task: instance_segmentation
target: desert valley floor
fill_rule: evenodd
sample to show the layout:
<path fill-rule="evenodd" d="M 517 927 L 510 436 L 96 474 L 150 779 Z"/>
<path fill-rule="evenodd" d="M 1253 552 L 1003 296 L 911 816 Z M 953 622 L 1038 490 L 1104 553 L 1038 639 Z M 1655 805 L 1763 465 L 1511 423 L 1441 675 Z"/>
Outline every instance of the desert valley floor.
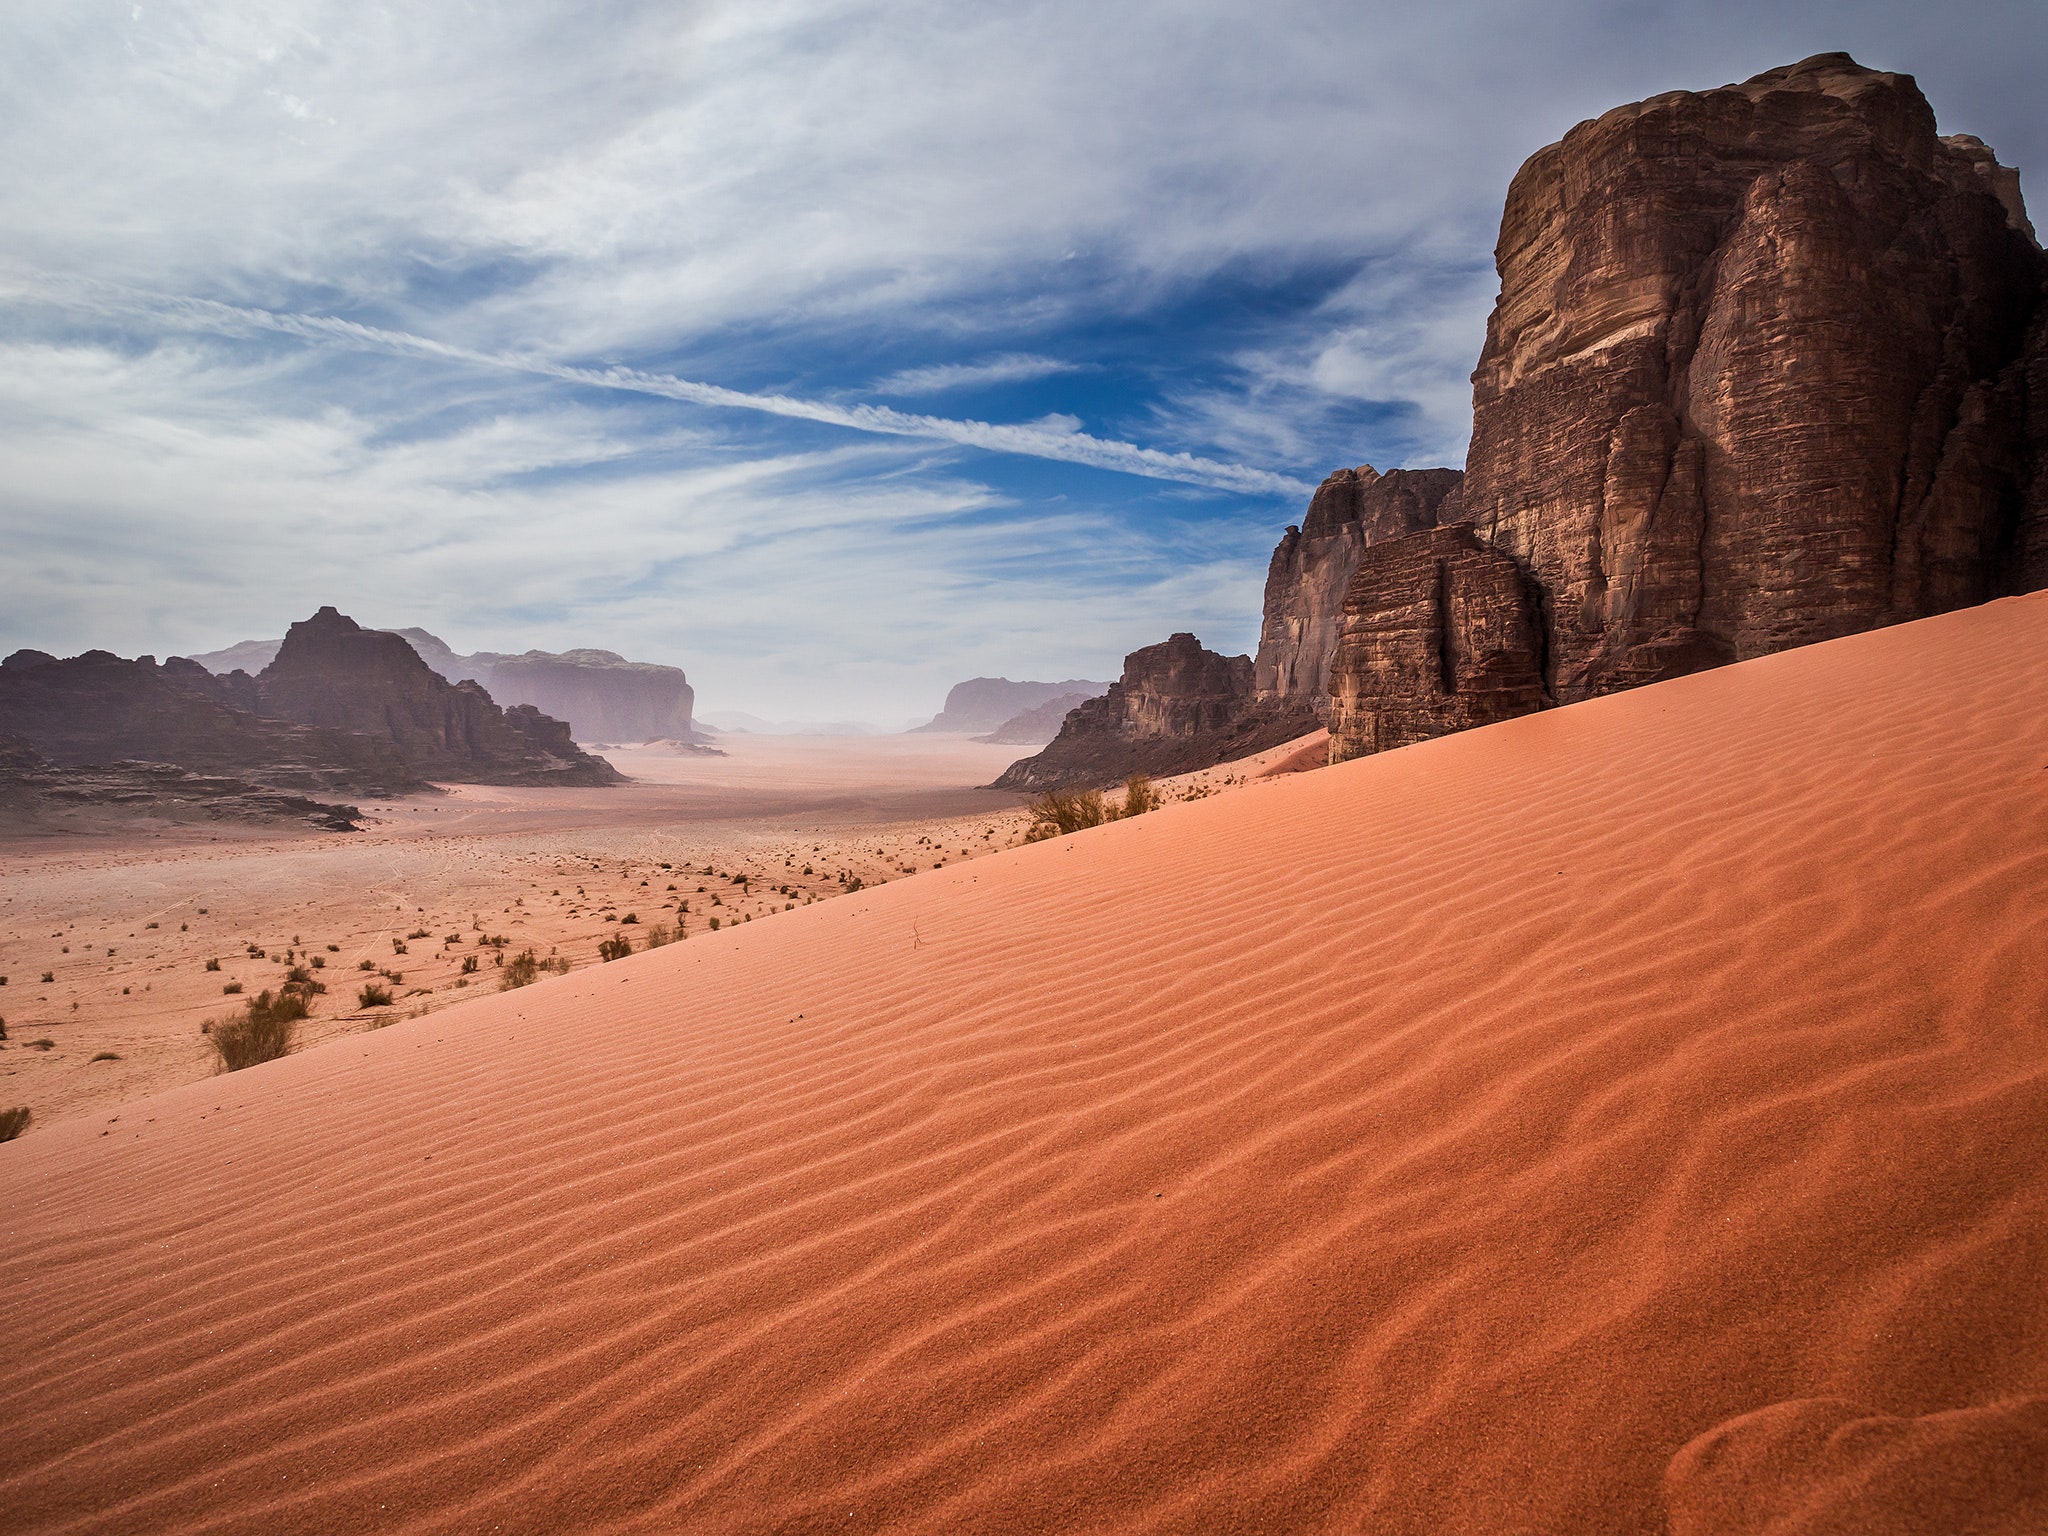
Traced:
<path fill-rule="evenodd" d="M 142 854 L 10 853 L 10 968 L 33 975 L 91 947 L 34 1070 L 82 1074 L 93 1027 L 145 1036 L 138 984 L 176 995 L 176 1050 L 219 998 L 198 956 L 312 943 L 389 958 L 392 930 L 425 927 L 434 1012 L 371 1031 L 345 1027 L 285 1061 L 155 1091 L 146 1070 L 0 1149 L 0 1525 L 47 1532 L 601 1531 L 1841 1533 L 2040 1530 L 2048 1496 L 2048 600 L 2035 595 L 1815 646 L 1323 769 L 1266 778 L 1100 829 L 1015 848 L 1016 814 L 899 771 L 895 802 L 701 833 L 561 828 L 495 789 L 406 804 L 332 856 L 330 839 Z M 702 902 L 750 858 L 749 921 L 516 991 L 450 996 L 475 920 L 521 944 L 589 945 L 625 903 Z M 827 900 L 860 848 L 890 883 Z M 377 899 L 322 923 L 337 870 Z"/>

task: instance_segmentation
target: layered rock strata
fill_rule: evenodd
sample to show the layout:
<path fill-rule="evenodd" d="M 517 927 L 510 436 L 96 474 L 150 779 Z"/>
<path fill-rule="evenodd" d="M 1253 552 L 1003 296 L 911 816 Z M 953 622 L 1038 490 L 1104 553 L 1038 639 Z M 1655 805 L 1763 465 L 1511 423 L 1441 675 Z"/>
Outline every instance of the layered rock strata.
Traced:
<path fill-rule="evenodd" d="M 1330 693 L 1330 666 L 1341 626 L 1346 595 L 1365 550 L 1373 544 L 1437 525 L 1447 497 L 1452 497 L 1463 477 L 1457 470 L 1439 469 L 1377 471 L 1366 465 L 1335 470 L 1318 488 L 1300 526 L 1289 526 L 1272 556 L 1265 588 L 1262 632 L 1254 666 L 1254 692 L 1261 699 L 1305 700 L 1318 714 L 1327 710 Z"/>
<path fill-rule="evenodd" d="M 261 708 L 267 715 L 389 742 L 413 771 L 433 781 L 514 784 L 598 785 L 622 782 L 622 776 L 601 758 L 589 756 L 575 746 L 568 725 L 526 705 L 502 710 L 477 682 L 450 683 L 426 665 L 405 640 L 394 634 L 366 629 L 327 606 L 310 619 L 292 625 L 275 659 L 255 681 Z"/>
<path fill-rule="evenodd" d="M 164 763 L 124 762 L 91 766 L 61 766 L 50 762 L 20 737 L 0 735 L 0 828 L 14 834 L 90 832 L 117 821 L 191 825 L 225 822 L 307 824 L 324 831 L 355 831 L 361 814 L 355 806 L 325 802 L 225 775 L 203 774 Z"/>
<path fill-rule="evenodd" d="M 1334 658 L 1330 709 L 1330 761 L 1335 762 L 1530 713 L 1548 703 L 1544 685 L 1540 606 L 1532 583 L 1513 559 L 1478 541 L 1470 524 L 1460 523 L 1374 544 L 1365 551 L 1345 603 L 1342 634 Z"/>
<path fill-rule="evenodd" d="M 1228 657 L 1203 648 L 1193 634 L 1177 633 L 1166 641 L 1129 654 L 1121 677 L 1103 696 L 1087 700 L 1067 715 L 1057 737 L 1039 754 L 1014 764 L 994 782 L 997 788 L 1024 790 L 1111 784 L 1139 771 L 1157 776 L 1185 772 L 1261 751 L 1314 730 L 1317 723 L 1305 700 L 1258 701 L 1254 696 L 1252 659 L 1243 655 Z"/>
<path fill-rule="evenodd" d="M 1460 513 L 1534 575 L 1544 591 L 1549 683 L 1561 702 L 1953 608 L 2040 583 L 2044 536 L 2027 412 L 2039 409 L 2021 357 L 2045 272 L 2019 199 L 2017 177 L 1974 138 L 1943 138 L 1911 76 L 1867 70 L 1833 53 L 1710 92 L 1671 92 L 1580 125 L 1526 163 L 1510 189 L 1497 251 L 1501 288 L 1474 381 L 1475 420 Z"/>

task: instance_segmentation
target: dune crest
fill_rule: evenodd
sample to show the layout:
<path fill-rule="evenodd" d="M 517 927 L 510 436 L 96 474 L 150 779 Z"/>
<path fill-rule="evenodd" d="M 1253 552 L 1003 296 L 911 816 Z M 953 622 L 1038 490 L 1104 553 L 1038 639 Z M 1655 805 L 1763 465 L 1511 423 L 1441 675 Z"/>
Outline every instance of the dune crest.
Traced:
<path fill-rule="evenodd" d="M 0 1145 L 0 1475 L 12 1528 L 40 1531 L 1279 1531 L 1659 1533 L 1692 1510 L 1740 1509 L 1691 1444 L 1748 1414 L 1818 1398 L 1904 1421 L 1938 1463 L 1944 1419 L 2047 1393 L 2048 597 L 2026 597 L 1802 649 L 1167 808 L 456 1008 Z M 1907 1532 L 1925 1479 L 1900 1477 L 1885 1517 Z"/>

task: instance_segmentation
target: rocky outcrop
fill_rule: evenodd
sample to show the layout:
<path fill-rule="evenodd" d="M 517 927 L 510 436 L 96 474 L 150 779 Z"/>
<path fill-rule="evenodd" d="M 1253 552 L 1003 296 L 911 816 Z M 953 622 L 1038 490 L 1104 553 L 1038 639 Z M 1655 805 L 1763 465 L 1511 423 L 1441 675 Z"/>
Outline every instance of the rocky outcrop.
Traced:
<path fill-rule="evenodd" d="M 275 659 L 255 681 L 262 711 L 267 715 L 388 742 L 415 773 L 434 781 L 512 784 L 599 785 L 623 781 L 605 760 L 584 754 L 574 745 L 568 725 L 527 706 L 502 711 L 476 682 L 450 683 L 427 666 L 402 637 L 365 628 L 326 606 L 311 619 L 292 625 Z"/>
<path fill-rule="evenodd" d="M 50 762 L 20 737 L 0 735 L 0 829 L 15 835 L 27 833 L 89 833 L 138 822 L 198 825 L 211 823 L 304 824 L 328 831 L 355 831 L 361 814 L 355 806 L 323 802 L 229 776 L 202 774 L 163 763 L 123 762 L 93 766 L 61 766 Z"/>
<path fill-rule="evenodd" d="M 1005 678 L 978 677 L 952 686 L 941 711 L 929 723 L 913 728 L 917 732 L 949 732 L 970 733 L 1000 731 L 1024 712 L 1034 710 L 1064 696 L 1097 697 L 1107 692 L 1111 684 L 1074 679 L 1057 682 L 1015 681 Z M 1052 732 L 1036 740 L 1049 740 Z"/>
<path fill-rule="evenodd" d="M 1330 660 L 1336 647 L 1348 590 L 1366 547 L 1436 525 L 1447 497 L 1453 496 L 1463 476 L 1451 469 L 1393 470 L 1383 474 L 1365 465 L 1335 470 L 1316 491 L 1301 526 L 1290 526 L 1272 555 L 1265 591 L 1263 624 L 1254 669 L 1254 692 L 1261 699 L 1305 700 L 1318 714 L 1328 710 Z"/>
<path fill-rule="evenodd" d="M 1933 114 L 1910 76 L 1870 71 L 1834 53 L 1714 91 L 1669 93 L 1584 123 L 1527 162 L 1510 189 L 1496 257 L 1502 286 L 1474 381 L 1475 421 L 1460 514 L 1535 576 L 1544 592 L 1549 684 L 1561 702 L 1957 607 L 2039 582 L 2040 510 L 2021 515 L 2038 479 L 2028 461 L 2023 345 L 2045 273 L 2019 201 L 2017 178 L 1974 139 L 1938 137 Z"/>
<path fill-rule="evenodd" d="M 1330 719 L 1330 762 L 1389 749 L 1532 712 L 1545 705 L 1540 608 L 1533 585 L 1513 559 L 1479 542 L 1470 524 L 1459 523 L 1375 544 L 1366 550 L 1348 594 L 1334 664 Z"/>
<path fill-rule="evenodd" d="M 1136 772 L 1158 775 L 1186 772 L 1261 751 L 1316 729 L 1316 721 L 1304 700 L 1261 702 L 1254 698 L 1252 659 L 1246 656 L 1227 657 L 1203 648 L 1192 634 L 1180 633 L 1128 655 L 1121 680 L 1068 714 L 1058 735 L 1043 752 L 1010 766 L 993 787 L 1022 790 L 1112 784 Z"/>
<path fill-rule="evenodd" d="M 1061 695 L 1045 703 L 1016 715 L 992 732 L 971 738 L 977 742 L 1004 745 L 1045 745 L 1057 736 L 1068 714 L 1097 695 L 1075 693 Z"/>
<path fill-rule="evenodd" d="M 243 672 L 219 679 L 188 659 L 172 658 L 160 665 L 147 655 L 130 661 L 96 649 L 64 660 L 36 651 L 19 651 L 0 664 L 0 729 L 25 741 L 37 754 L 62 768 L 140 760 L 204 774 L 224 774 L 283 790 L 387 796 L 425 788 L 425 783 L 388 741 L 254 714 L 256 684 Z"/>
<path fill-rule="evenodd" d="M 494 698 L 508 705 L 529 705 L 568 724 L 574 738 L 584 741 L 642 742 L 663 739 L 688 740 L 692 734 L 694 692 L 681 668 L 628 661 L 611 651 L 576 648 L 563 654 L 531 650 L 518 656 L 484 652 L 462 659 L 480 676 Z"/>

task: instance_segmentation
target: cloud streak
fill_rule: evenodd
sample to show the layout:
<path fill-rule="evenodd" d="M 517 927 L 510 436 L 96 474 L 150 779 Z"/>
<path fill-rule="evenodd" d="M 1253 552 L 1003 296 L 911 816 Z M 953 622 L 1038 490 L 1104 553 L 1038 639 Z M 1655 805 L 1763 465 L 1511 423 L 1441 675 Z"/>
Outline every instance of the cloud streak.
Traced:
<path fill-rule="evenodd" d="M 879 435 L 918 439 L 1085 466 L 1153 479 L 1259 496 L 1297 499 L 1313 489 L 1306 481 L 1267 470 L 1095 436 L 1070 426 L 1066 418 L 1013 425 L 906 412 L 886 406 L 827 402 L 774 393 L 749 392 L 620 365 L 592 368 L 521 353 L 481 350 L 331 316 L 269 310 L 189 297 L 155 298 L 130 293 L 99 309 L 113 308 L 183 328 L 231 336 L 282 335 L 319 345 L 475 367 L 725 409 L 748 411 Z M 63 300 L 56 284 L 29 284 L 40 298 Z"/>

